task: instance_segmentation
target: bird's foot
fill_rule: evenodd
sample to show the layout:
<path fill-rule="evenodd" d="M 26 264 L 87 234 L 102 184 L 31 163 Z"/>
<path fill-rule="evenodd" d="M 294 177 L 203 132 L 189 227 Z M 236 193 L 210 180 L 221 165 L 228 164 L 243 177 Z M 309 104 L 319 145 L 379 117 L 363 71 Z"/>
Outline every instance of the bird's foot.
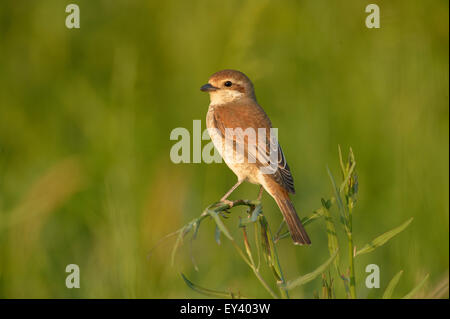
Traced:
<path fill-rule="evenodd" d="M 234 206 L 234 202 L 226 199 L 221 199 L 220 202 L 230 206 L 229 208 L 232 208 Z"/>

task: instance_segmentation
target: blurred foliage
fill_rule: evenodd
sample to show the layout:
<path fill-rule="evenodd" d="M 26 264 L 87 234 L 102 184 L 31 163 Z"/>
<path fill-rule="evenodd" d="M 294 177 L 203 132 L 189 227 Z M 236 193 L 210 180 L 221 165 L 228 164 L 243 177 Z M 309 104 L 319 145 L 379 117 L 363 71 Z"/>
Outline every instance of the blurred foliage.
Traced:
<path fill-rule="evenodd" d="M 335 175 L 339 168 L 335 161 L 337 144 L 346 149 L 351 145 L 358 157 L 358 213 L 353 217 L 354 242 L 368 243 L 377 235 L 413 217 L 415 221 L 393 241 L 370 254 L 359 256 L 355 264 L 356 281 L 363 286 L 366 264 L 377 263 L 381 272 L 381 290 L 357 287 L 362 297 L 379 298 L 400 269 L 404 270 L 392 297 L 405 296 L 429 272 L 422 297 L 447 297 L 449 252 L 449 154 L 448 1 L 378 1 L 381 13 L 381 29 L 365 28 L 365 1 L 173 1 L 61 1 L 57 0 L 23 1 L 3 0 L 0 5 L 0 298 L 40 297 L 141 298 L 200 297 L 178 276 L 181 271 L 194 282 L 217 283 L 213 289 L 225 286 L 249 296 L 268 297 L 251 272 L 225 241 L 218 247 L 214 239 L 214 227 L 205 227 L 191 248 L 201 273 L 194 270 L 188 253 L 178 256 L 174 267 L 169 266 L 171 241 L 165 241 L 149 255 L 151 249 L 161 237 L 183 226 L 233 185 L 236 177 L 224 164 L 173 164 L 169 158 L 171 130 L 179 126 L 191 130 L 193 118 L 204 120 L 209 100 L 199 89 L 213 72 L 227 67 L 244 71 L 254 82 L 258 99 L 279 131 L 279 137 L 296 182 L 297 195 L 292 198 L 302 218 L 320 206 L 321 195 L 332 192 L 326 170 L 327 164 Z M 323 223 L 313 223 L 308 230 L 313 244 L 308 248 L 296 247 L 288 239 L 279 243 L 278 251 L 286 277 L 311 271 L 328 257 L 327 234 Z M 75 2 L 81 7 L 81 29 L 65 28 L 65 5 Z M 81 289 L 65 288 L 66 264 L 77 263 L 81 270 Z M 282 218 L 271 197 L 263 195 L 264 212 L 270 225 L 278 225 Z M 293 298 L 312 297 L 321 287 L 320 277 L 291 292 Z M 256 198 L 258 187 L 246 183 L 231 198 Z"/>

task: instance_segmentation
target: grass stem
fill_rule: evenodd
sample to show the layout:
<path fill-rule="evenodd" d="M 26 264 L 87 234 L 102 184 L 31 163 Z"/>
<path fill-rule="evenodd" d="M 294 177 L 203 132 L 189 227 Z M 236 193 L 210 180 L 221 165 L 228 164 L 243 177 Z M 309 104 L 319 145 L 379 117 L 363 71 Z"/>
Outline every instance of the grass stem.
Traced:
<path fill-rule="evenodd" d="M 352 211 L 351 207 L 349 207 L 348 224 L 348 231 L 347 235 L 348 239 L 348 243 L 349 265 L 349 273 L 350 291 L 350 295 L 352 299 L 356 299 L 357 298 L 356 293 L 356 287 L 355 289 L 356 284 L 354 266 L 354 250 L 352 232 Z"/>

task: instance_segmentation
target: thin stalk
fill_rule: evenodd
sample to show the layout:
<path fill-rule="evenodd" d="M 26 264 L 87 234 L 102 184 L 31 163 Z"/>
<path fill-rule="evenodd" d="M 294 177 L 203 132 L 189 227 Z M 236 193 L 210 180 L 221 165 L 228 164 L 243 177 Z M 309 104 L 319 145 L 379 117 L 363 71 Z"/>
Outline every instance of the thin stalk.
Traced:
<path fill-rule="evenodd" d="M 235 243 L 233 239 L 232 242 L 234 246 L 238 251 L 241 256 L 246 262 L 248 266 L 252 269 L 255 274 L 257 278 L 273 298 L 278 299 L 279 297 L 272 291 L 259 272 L 258 266 L 255 263 L 253 257 L 251 253 L 251 248 L 250 248 L 245 227 L 243 229 L 244 239 L 244 243 L 246 247 L 246 251 L 249 258 L 248 259 L 245 257 L 243 252 L 236 243 Z"/>
<path fill-rule="evenodd" d="M 286 281 L 285 281 L 278 255 L 277 250 L 275 246 L 275 243 L 273 243 L 273 249 L 275 258 L 280 275 L 280 280 L 282 284 L 279 289 L 280 289 L 281 295 L 283 299 L 290 299 L 288 291 L 286 287 Z M 272 242 L 273 242 L 273 238 L 269 226 L 268 227 L 269 233 L 271 237 Z"/>
<path fill-rule="evenodd" d="M 246 257 L 244 253 L 234 240 L 231 240 L 232 245 L 233 245 L 238 252 L 241 257 L 244 261 L 250 268 L 254 268 L 254 267 L 251 261 Z"/>
<path fill-rule="evenodd" d="M 222 223 L 218 223 L 221 219 L 216 220 L 216 224 L 229 240 L 245 263 L 251 268 L 255 275 L 262 285 L 273 298 L 278 299 L 280 298 L 268 285 L 259 272 L 260 260 L 260 248 L 261 242 L 258 240 L 257 233 L 258 227 L 256 222 L 255 224 L 255 237 L 258 255 L 258 262 L 257 265 L 251 253 L 251 250 L 248 242 L 247 235 L 244 227 L 244 243 L 248 257 L 236 242 L 224 225 Z M 175 234 L 180 234 L 172 254 L 174 254 L 179 243 L 185 235 L 187 233 L 194 227 L 194 237 L 202 220 L 209 216 L 217 219 L 214 214 L 219 214 L 232 208 L 233 207 L 245 205 L 253 208 L 257 205 L 261 205 L 259 201 L 251 200 L 236 200 L 230 203 L 232 204 L 218 202 L 211 205 L 206 208 L 199 218 L 193 220 L 186 226 L 174 233 Z M 276 262 L 280 273 L 282 283 L 285 283 L 281 270 L 276 250 L 274 248 Z M 287 291 L 280 290 L 283 298 L 289 298 Z M 270 233 L 270 238 L 273 245 L 273 239 Z"/>
<path fill-rule="evenodd" d="M 246 247 L 246 251 L 248 256 L 248 259 L 242 250 L 233 238 L 230 240 L 232 244 L 238 252 L 247 265 L 252 269 L 255 275 L 260 282 L 263 286 L 274 299 L 280 299 L 269 286 L 263 278 L 259 272 L 259 260 L 257 266 L 251 253 L 251 249 L 249 245 L 246 231 L 244 226 L 243 230 L 244 238 L 244 243 Z M 255 202 L 243 200 L 238 200 L 233 203 L 232 207 L 242 205 L 253 206 Z M 258 248 L 258 259 L 260 258 L 259 245 Z"/>
<path fill-rule="evenodd" d="M 279 298 L 268 285 L 264 280 L 257 269 L 254 267 L 252 267 L 253 270 L 256 276 L 264 287 L 270 293 L 273 298 L 278 299 L 280 299 Z"/>
<path fill-rule="evenodd" d="M 279 298 L 268 285 L 264 280 L 257 269 L 253 259 L 250 254 L 250 259 L 246 257 L 244 253 L 234 240 L 233 238 L 232 240 L 230 240 L 232 244 L 246 264 L 252 269 L 256 276 L 263 286 L 269 293 L 273 298 L 278 299 L 280 299 Z"/>
<path fill-rule="evenodd" d="M 257 250 L 258 263 L 257 264 L 256 269 L 259 270 L 261 259 L 261 243 L 259 239 L 258 232 L 259 234 L 258 223 L 254 223 L 254 231 L 255 243 Z"/>
<path fill-rule="evenodd" d="M 350 275 L 349 273 L 350 289 L 350 295 L 352 299 L 356 299 L 357 298 L 356 293 L 356 287 L 355 289 L 356 283 L 355 279 L 354 262 L 354 250 L 352 234 L 352 210 L 350 206 L 349 208 L 349 213 L 348 218 L 349 230 L 347 234 L 348 239 L 348 243 L 349 265 L 349 269 Z"/>

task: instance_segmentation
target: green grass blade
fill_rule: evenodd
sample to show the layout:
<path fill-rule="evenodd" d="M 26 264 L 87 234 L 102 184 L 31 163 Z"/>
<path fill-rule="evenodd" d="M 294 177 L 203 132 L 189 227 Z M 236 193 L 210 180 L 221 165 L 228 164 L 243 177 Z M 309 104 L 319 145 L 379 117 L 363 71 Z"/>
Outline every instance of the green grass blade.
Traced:
<path fill-rule="evenodd" d="M 391 280 L 388 285 L 382 297 L 382 299 L 390 299 L 403 273 L 403 270 L 402 270 L 396 274 Z"/>
<path fill-rule="evenodd" d="M 215 240 L 218 245 L 222 244 L 221 243 L 220 239 L 220 235 L 221 231 L 219 227 L 216 224 L 215 231 Z"/>
<path fill-rule="evenodd" d="M 353 162 L 353 163 L 348 172 L 344 177 L 344 179 L 339 188 L 339 191 L 343 192 L 345 188 L 349 181 L 352 176 L 354 170 L 356 166 L 356 162 Z"/>
<path fill-rule="evenodd" d="M 336 185 L 335 179 L 334 178 L 330 170 L 327 165 L 327 171 L 331 181 L 333 187 L 333 191 L 335 195 L 337 203 L 338 203 L 338 210 L 340 214 L 340 220 L 343 225 L 347 233 L 349 231 L 348 226 L 348 219 L 345 207 L 344 206 L 340 193 Z"/>
<path fill-rule="evenodd" d="M 208 212 L 213 219 L 220 230 L 228 239 L 233 240 L 233 238 L 230 234 L 228 230 L 221 220 L 219 215 L 213 210 L 208 210 Z"/>
<path fill-rule="evenodd" d="M 324 216 L 322 209 L 317 209 L 319 210 L 314 211 L 312 215 L 308 217 L 305 217 L 301 219 L 302 225 L 305 227 L 314 221 Z M 276 243 L 280 240 L 289 237 L 290 235 L 289 231 L 285 231 L 284 233 L 281 233 L 282 227 L 283 227 L 285 223 L 284 218 L 283 221 L 280 225 L 279 229 L 276 234 L 274 238 L 274 243 Z"/>
<path fill-rule="evenodd" d="M 289 290 L 294 288 L 305 284 L 313 280 L 319 276 L 326 270 L 336 257 L 338 253 L 338 251 L 336 251 L 327 261 L 312 272 L 305 275 L 301 276 L 296 279 L 287 282 L 286 287 Z"/>
<path fill-rule="evenodd" d="M 328 249 L 331 257 L 334 253 L 338 251 L 339 247 L 337 235 L 335 225 L 332 217 L 330 213 L 329 209 L 331 206 L 330 201 L 326 201 L 322 198 L 322 205 L 323 207 L 321 209 L 325 217 L 326 224 L 326 228 L 328 240 Z M 336 269 L 338 268 L 339 264 L 339 255 L 338 253 L 334 261 L 334 262 Z"/>
<path fill-rule="evenodd" d="M 175 257 L 179 247 L 181 244 L 183 240 L 183 238 L 185 234 L 185 228 L 184 228 L 180 230 L 175 243 L 172 250 L 171 259 L 171 265 L 173 266 L 175 263 Z"/>
<path fill-rule="evenodd" d="M 345 166 L 343 161 L 341 148 L 339 144 L 338 146 L 338 151 L 339 159 L 341 170 L 341 171 L 343 178 L 344 178 L 346 170 Z"/>
<path fill-rule="evenodd" d="M 413 289 L 406 295 L 401 299 L 413 299 L 414 297 L 417 293 L 423 286 L 429 277 L 429 274 L 427 274 L 421 282 Z"/>
<path fill-rule="evenodd" d="M 284 276 L 282 272 L 280 263 L 278 255 L 271 230 L 270 229 L 267 221 L 264 216 L 265 215 L 260 215 L 259 218 L 263 244 L 262 246 L 266 248 L 262 250 L 266 253 L 266 260 L 270 269 L 271 269 L 275 278 L 278 283 L 282 283 L 279 286 L 282 298 L 289 299 L 289 294 L 287 290 Z"/>
<path fill-rule="evenodd" d="M 257 221 L 259 214 L 263 213 L 262 212 L 262 206 L 260 205 L 256 205 L 253 210 L 250 216 L 251 217 L 243 218 L 241 219 L 239 223 L 239 227 L 244 227 L 249 224 L 254 223 Z"/>
<path fill-rule="evenodd" d="M 313 214 L 311 216 L 307 217 L 301 219 L 302 223 L 302 224 L 305 228 L 306 226 L 319 218 L 324 216 L 324 215 L 320 208 L 319 210 L 313 212 Z"/>
<path fill-rule="evenodd" d="M 383 245 L 392 238 L 401 232 L 408 227 L 408 225 L 412 222 L 413 218 L 411 218 L 401 225 L 381 235 L 376 238 L 371 242 L 370 243 L 365 245 L 362 249 L 356 252 L 355 256 L 371 252 L 377 248 Z"/>
<path fill-rule="evenodd" d="M 250 217 L 251 222 L 256 222 L 260 213 L 262 213 L 262 207 L 259 203 L 259 205 L 256 205 L 251 215 L 251 219 Z"/>
<path fill-rule="evenodd" d="M 231 298 L 236 295 L 226 292 L 218 291 L 202 287 L 199 286 L 195 284 L 188 279 L 187 279 L 185 275 L 181 273 L 181 275 L 188 287 L 197 292 L 204 295 L 212 297 L 225 298 Z"/>
<path fill-rule="evenodd" d="M 268 265 L 273 272 L 277 280 L 281 280 L 282 276 L 281 271 L 277 262 L 276 263 L 275 249 L 271 233 L 269 229 L 267 221 L 262 214 L 260 220 L 263 249 L 264 255 Z"/>

